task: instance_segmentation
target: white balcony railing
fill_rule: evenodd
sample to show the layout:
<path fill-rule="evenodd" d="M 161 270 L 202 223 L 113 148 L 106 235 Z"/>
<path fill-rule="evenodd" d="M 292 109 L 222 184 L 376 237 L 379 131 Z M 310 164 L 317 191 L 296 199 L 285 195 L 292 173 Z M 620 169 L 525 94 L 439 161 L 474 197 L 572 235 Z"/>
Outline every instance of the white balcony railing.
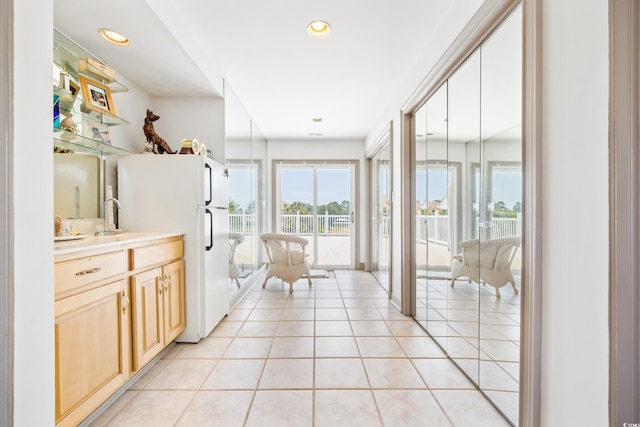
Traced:
<path fill-rule="evenodd" d="M 313 235 L 316 228 L 318 235 L 327 236 L 349 236 L 351 231 L 350 215 L 317 215 L 317 227 L 314 223 L 314 216 L 302 214 L 281 214 L 281 231 L 288 234 L 305 235 Z M 449 217 L 445 215 L 416 215 L 416 241 L 423 243 L 429 242 L 446 245 L 449 243 Z M 516 236 L 520 235 L 520 218 L 492 218 L 491 223 L 491 239 Z M 229 221 L 230 231 L 249 235 L 255 232 L 255 214 L 229 214 Z M 389 217 L 385 215 L 381 219 L 383 236 L 388 238 L 390 229 Z"/>
<path fill-rule="evenodd" d="M 317 227 L 317 235 L 347 236 L 350 235 L 351 228 L 350 215 L 318 215 L 316 228 L 313 215 L 297 214 L 281 214 L 281 231 L 286 234 L 307 235 L 313 235 Z M 247 234 L 252 234 L 255 226 L 255 214 L 229 214 L 229 227 L 231 232 Z"/>
<path fill-rule="evenodd" d="M 416 241 L 423 243 L 429 242 L 446 245 L 449 243 L 449 216 L 436 214 L 434 215 L 417 215 L 416 220 Z M 520 218 L 493 218 L 490 222 L 490 238 L 493 239 L 518 236 L 520 235 Z"/>

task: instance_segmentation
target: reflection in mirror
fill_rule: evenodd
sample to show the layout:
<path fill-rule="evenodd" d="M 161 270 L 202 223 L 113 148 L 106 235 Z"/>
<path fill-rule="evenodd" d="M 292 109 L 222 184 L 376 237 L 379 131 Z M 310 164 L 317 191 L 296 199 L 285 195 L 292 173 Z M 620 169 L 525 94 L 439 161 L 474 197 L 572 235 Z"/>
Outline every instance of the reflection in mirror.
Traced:
<path fill-rule="evenodd" d="M 480 365 L 479 387 L 513 424 L 517 424 L 519 411 L 520 319 L 521 253 L 522 164 L 521 111 L 522 74 L 521 69 L 521 11 L 519 6 L 482 45 L 482 138 L 483 142 L 481 172 L 484 197 L 482 208 L 486 226 L 482 237 L 492 242 L 507 241 L 497 239 L 512 239 L 516 242 L 513 249 L 507 246 L 502 257 L 496 256 L 497 261 L 502 263 L 503 273 L 493 281 L 496 285 L 505 285 L 497 290 L 490 286 L 481 286 Z"/>
<path fill-rule="evenodd" d="M 263 265 L 259 235 L 263 232 L 265 220 L 264 216 L 265 174 L 264 166 L 266 159 L 266 140 L 254 123 L 230 87 L 225 81 L 225 123 L 227 167 L 229 172 L 229 243 L 230 247 L 229 268 L 229 286 L 233 293 L 238 290 L 253 277 L 255 272 Z M 232 301 L 239 299 L 242 295 L 235 294 Z"/>
<path fill-rule="evenodd" d="M 100 218 L 100 158 L 94 155 L 90 155 L 70 153 L 54 153 L 54 214 L 62 218 Z"/>
<path fill-rule="evenodd" d="M 370 181 L 370 208 L 371 216 L 370 253 L 371 265 L 370 270 L 382 287 L 389 293 L 390 280 L 389 276 L 390 254 L 390 246 L 391 182 L 390 159 L 390 147 L 388 142 L 371 158 Z"/>
<path fill-rule="evenodd" d="M 413 115 L 413 130 L 414 150 L 412 162 L 412 178 L 414 185 L 414 191 L 412 203 L 416 205 L 415 234 L 415 239 L 413 251 L 416 269 L 415 274 L 415 297 L 413 301 L 414 307 L 413 311 L 415 320 L 425 329 L 431 332 L 432 330 L 427 327 L 427 320 L 431 315 L 433 320 L 438 320 L 437 307 L 430 306 L 430 301 L 428 297 L 426 277 L 426 250 L 422 247 L 427 244 L 422 237 L 426 233 L 425 226 L 420 220 L 421 209 L 419 201 L 426 199 L 426 113 L 426 105 L 422 105 Z"/>
<path fill-rule="evenodd" d="M 247 212 L 252 206 L 255 177 L 252 171 L 251 161 L 252 157 L 251 148 L 251 119 L 234 93 L 225 81 L 224 91 L 225 107 L 225 151 L 227 159 L 228 178 L 229 238 L 230 251 L 229 256 L 229 285 L 232 292 L 241 288 L 243 281 L 252 275 L 252 266 L 251 259 L 252 247 L 251 231 L 252 223 L 251 214 Z"/>
<path fill-rule="evenodd" d="M 263 246 L 259 238 L 260 235 L 267 230 L 266 225 L 266 176 L 267 172 L 265 167 L 267 155 L 267 140 L 252 119 L 251 128 L 252 169 L 255 174 L 255 178 L 253 190 L 253 205 L 251 210 L 254 216 L 253 220 L 252 239 L 252 267 L 255 272 L 263 266 L 265 262 L 263 258 Z"/>
<path fill-rule="evenodd" d="M 450 176 L 454 179 L 449 182 L 448 203 L 449 233 L 447 243 L 452 255 L 447 259 L 448 281 L 448 326 L 447 330 L 449 343 L 448 354 L 472 381 L 477 384 L 479 375 L 478 367 L 479 349 L 479 298 L 477 283 L 467 279 L 471 277 L 477 277 L 479 273 L 479 265 L 470 261 L 479 257 L 479 246 L 466 244 L 474 239 L 477 233 L 477 217 L 478 193 L 474 190 L 475 166 L 481 159 L 480 146 L 480 51 L 471 54 L 449 79 L 448 155 Z"/>
<path fill-rule="evenodd" d="M 478 47 L 413 116 L 414 142 L 412 177 L 416 207 L 414 255 L 416 268 L 413 286 L 415 319 L 423 326 L 462 371 L 513 425 L 518 423 L 519 406 L 521 246 L 522 174 L 521 105 L 521 12 L 517 6 L 510 16 Z"/>
<path fill-rule="evenodd" d="M 447 297 L 448 291 L 446 278 L 450 257 L 450 252 L 447 241 L 449 232 L 448 217 L 448 196 L 450 176 L 447 166 L 447 82 L 444 83 L 415 114 L 415 136 L 416 146 L 414 168 L 415 166 L 416 236 L 415 246 L 416 266 L 416 314 L 424 319 L 424 326 L 446 352 L 449 346 L 447 328 L 448 306 Z"/>
<path fill-rule="evenodd" d="M 226 162 L 229 173 L 229 207 L 230 251 L 230 278 L 232 287 L 239 288 L 243 280 L 251 276 L 253 271 L 252 254 L 252 248 L 255 223 L 255 203 L 252 197 L 252 191 L 255 187 L 256 177 L 256 170 L 248 160 L 236 159 L 230 159 Z"/>

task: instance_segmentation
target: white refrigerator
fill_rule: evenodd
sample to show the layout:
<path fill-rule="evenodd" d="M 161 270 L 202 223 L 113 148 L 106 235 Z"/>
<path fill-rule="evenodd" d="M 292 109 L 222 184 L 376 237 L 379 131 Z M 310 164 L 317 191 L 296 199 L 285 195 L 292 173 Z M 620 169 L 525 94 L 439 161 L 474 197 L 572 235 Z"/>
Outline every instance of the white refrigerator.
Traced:
<path fill-rule="evenodd" d="M 121 206 L 118 212 L 119 228 L 137 232 L 179 232 L 184 234 L 186 329 L 175 341 L 195 343 L 207 336 L 229 311 L 230 292 L 228 273 L 229 244 L 228 205 L 228 182 L 224 166 L 207 157 L 188 154 L 162 155 L 140 154 L 119 156 L 117 170 L 117 197 Z"/>

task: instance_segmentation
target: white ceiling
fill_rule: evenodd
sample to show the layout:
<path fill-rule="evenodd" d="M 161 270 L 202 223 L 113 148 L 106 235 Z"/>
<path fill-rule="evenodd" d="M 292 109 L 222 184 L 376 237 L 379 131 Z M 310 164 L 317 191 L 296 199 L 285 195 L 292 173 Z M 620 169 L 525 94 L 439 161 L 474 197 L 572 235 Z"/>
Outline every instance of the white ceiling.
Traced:
<path fill-rule="evenodd" d="M 439 34 L 439 28 L 461 28 L 481 5 L 483 0 L 238 0 L 111 0 L 107 2 L 75 0 L 54 0 L 54 26 L 152 96 L 163 97 L 209 97 L 222 95 L 222 77 L 231 86 L 266 137 L 270 139 L 309 139 L 309 133 L 323 133 L 322 138 L 341 139 L 363 139 L 376 127 L 391 117 L 384 117 L 400 84 L 415 66 Z M 126 48 L 109 45 L 98 36 L 97 30 L 104 27 L 115 29 L 129 36 L 133 43 Z M 311 39 L 306 32 L 306 25 L 314 19 L 325 19 L 331 24 L 332 33 L 324 39 Z M 322 123 L 312 123 L 313 117 L 322 117 Z"/>

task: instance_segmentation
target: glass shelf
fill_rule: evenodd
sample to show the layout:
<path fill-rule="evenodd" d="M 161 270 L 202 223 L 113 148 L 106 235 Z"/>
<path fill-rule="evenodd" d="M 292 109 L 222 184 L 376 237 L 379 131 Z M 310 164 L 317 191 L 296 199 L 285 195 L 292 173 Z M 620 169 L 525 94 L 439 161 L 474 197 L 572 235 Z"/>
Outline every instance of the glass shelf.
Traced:
<path fill-rule="evenodd" d="M 94 111 L 88 110 L 83 110 L 80 106 L 80 115 L 87 117 L 100 122 L 106 125 L 110 126 L 125 125 L 129 125 L 129 122 L 119 117 L 105 113 L 99 113 Z M 74 115 L 78 113 L 77 111 L 74 111 Z"/>
<path fill-rule="evenodd" d="M 77 81 L 80 75 L 85 75 L 90 78 L 100 82 L 109 88 L 112 93 L 125 92 L 129 89 L 121 83 L 114 79 L 105 79 L 97 77 L 104 74 L 98 69 L 90 65 L 86 60 L 88 58 L 96 58 L 91 53 L 82 48 L 58 31 L 54 29 L 54 47 L 53 52 L 54 62 L 60 69 L 64 70 Z M 80 62 L 87 68 L 86 72 L 79 72 Z"/>
<path fill-rule="evenodd" d="M 129 154 L 129 151 L 83 136 L 79 134 L 63 130 L 54 129 L 54 146 L 62 148 L 80 154 L 93 154 L 102 157 L 102 156 L 123 154 Z"/>
<path fill-rule="evenodd" d="M 85 117 L 109 126 L 128 125 L 131 123 L 120 117 L 111 114 L 98 112 L 97 111 L 88 109 L 83 106 L 83 100 L 77 97 L 73 97 L 70 92 L 54 86 L 53 91 L 60 96 L 60 102 L 61 114 L 65 116 L 65 112 L 71 112 L 74 117 L 82 118 L 81 123 Z"/>

